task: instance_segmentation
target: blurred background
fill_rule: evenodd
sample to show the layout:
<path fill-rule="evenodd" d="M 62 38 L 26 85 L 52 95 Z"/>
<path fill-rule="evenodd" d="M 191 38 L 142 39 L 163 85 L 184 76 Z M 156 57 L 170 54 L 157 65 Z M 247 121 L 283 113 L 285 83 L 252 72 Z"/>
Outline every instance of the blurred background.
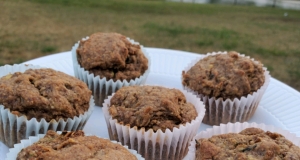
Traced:
<path fill-rule="evenodd" d="M 262 62 L 270 71 L 273 77 L 300 91 L 300 1 L 272 0 L 150 0 L 44 0 L 0 0 L 0 65 L 19 63 L 32 59 L 69 50 L 79 40 L 96 32 L 118 32 L 139 42 L 146 47 L 164 48 L 187 51 L 203 54 L 215 51 L 226 51 L 235 50 Z"/>

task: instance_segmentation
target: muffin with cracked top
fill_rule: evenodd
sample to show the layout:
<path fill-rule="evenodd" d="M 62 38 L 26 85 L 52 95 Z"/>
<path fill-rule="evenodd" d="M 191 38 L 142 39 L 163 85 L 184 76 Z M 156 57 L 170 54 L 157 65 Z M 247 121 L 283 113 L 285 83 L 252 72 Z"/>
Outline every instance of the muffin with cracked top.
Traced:
<path fill-rule="evenodd" d="M 149 72 L 149 59 L 147 51 L 142 46 L 120 34 L 116 33 L 105 33 L 99 32 L 93 34 L 89 37 L 78 42 L 72 49 L 75 76 L 87 83 L 89 87 L 93 92 L 97 106 L 102 106 L 103 100 L 109 95 L 123 86 L 143 84 Z"/>
<path fill-rule="evenodd" d="M 261 98 L 269 83 L 270 77 L 269 73 L 265 67 L 259 62 L 233 51 L 229 52 L 222 52 L 209 54 L 191 63 L 182 73 L 182 85 L 188 90 L 197 94 L 206 105 L 206 113 L 203 122 L 212 125 L 219 125 L 220 123 L 237 122 L 243 122 L 249 120 L 254 113 L 261 99 Z"/>
<path fill-rule="evenodd" d="M 117 142 L 95 136 L 85 135 L 83 131 L 77 131 L 57 133 L 51 130 L 42 138 L 41 138 L 36 142 L 28 146 L 23 148 L 18 152 L 18 147 L 11 151 L 8 156 L 14 156 L 13 154 L 17 152 L 16 160 L 29 159 L 59 159 L 63 160 L 72 159 L 99 159 L 122 160 L 134 160 L 143 159 L 136 151 L 127 149 L 127 146 L 123 146 Z M 36 137 L 30 137 L 33 138 L 38 138 Z M 25 143 L 21 143 L 21 145 Z"/>
<path fill-rule="evenodd" d="M 164 132 L 166 129 L 170 129 L 172 131 L 174 127 L 178 128 L 180 124 L 188 123 L 192 120 L 196 118 L 197 114 L 196 110 L 192 103 L 187 103 L 184 94 L 180 90 L 174 89 L 170 89 L 162 87 L 145 86 L 139 87 L 135 86 L 133 87 L 127 87 L 119 91 L 112 97 L 109 112 L 113 119 L 117 119 L 119 123 L 128 124 L 132 127 L 136 126 L 140 129 L 141 128 L 145 128 L 145 130 L 153 129 L 154 132 L 160 129 Z"/>
<path fill-rule="evenodd" d="M 1 116 L 0 131 L 0 138 L 3 143 L 10 147 L 11 147 L 22 139 L 27 138 L 32 135 L 36 135 L 40 133 L 46 133 L 47 130 L 77 130 L 83 128 L 92 111 L 94 104 L 91 93 L 86 84 L 79 80 L 62 72 L 47 68 L 40 68 L 36 66 L 16 65 L 12 66 L 5 66 L 0 68 L 1 72 L 6 72 L 7 74 L 0 78 L 0 112 Z M 15 72 L 11 72 L 10 70 L 15 70 Z"/>
<path fill-rule="evenodd" d="M 119 141 L 133 149 L 135 149 L 146 159 L 165 159 L 167 158 L 182 159 L 187 152 L 188 142 L 197 131 L 205 112 L 204 105 L 200 103 L 197 97 L 189 93 L 176 89 L 172 89 L 159 86 L 128 86 L 120 89 L 111 97 L 110 97 L 105 101 L 103 110 L 108 127 L 109 134 L 111 139 Z"/>
<path fill-rule="evenodd" d="M 209 128 L 197 134 L 190 143 L 189 147 L 189 151 L 186 157 L 184 157 L 184 160 L 193 159 L 197 160 L 212 159 L 218 160 L 229 159 L 251 160 L 253 159 L 257 160 L 270 159 L 294 159 L 292 160 L 300 159 L 300 138 L 294 134 L 286 130 L 269 125 L 253 123 L 246 123 L 248 122 L 240 123 L 234 123 L 222 124 L 219 126 L 214 126 L 213 128 Z"/>
<path fill-rule="evenodd" d="M 207 139 L 203 138 L 196 140 L 196 160 L 212 159 L 216 160 L 231 159 L 239 159 L 243 160 L 254 159 L 260 160 L 258 159 L 300 159 L 300 150 L 299 146 L 294 145 L 291 141 L 287 140 L 284 136 L 275 132 L 266 131 L 266 132 L 258 128 L 247 128 L 238 133 L 231 133 L 216 135 Z"/>

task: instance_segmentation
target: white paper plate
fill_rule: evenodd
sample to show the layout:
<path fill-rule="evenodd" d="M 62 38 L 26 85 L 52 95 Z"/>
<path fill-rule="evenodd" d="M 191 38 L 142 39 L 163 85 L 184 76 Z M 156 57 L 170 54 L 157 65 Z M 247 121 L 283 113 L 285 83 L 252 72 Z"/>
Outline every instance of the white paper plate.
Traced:
<path fill-rule="evenodd" d="M 289 131 L 300 137 L 300 93 L 292 88 L 271 77 L 271 81 L 254 116 L 247 122 L 263 123 L 267 125 L 272 125 Z M 150 84 L 163 85 L 169 87 L 182 88 L 181 81 L 181 73 L 184 67 L 194 58 L 201 55 L 189 52 L 165 49 L 151 48 L 146 48 L 150 54 L 152 64 L 150 69 L 150 73 L 146 82 L 146 84 Z M 51 68 L 62 71 L 70 75 L 73 75 L 73 70 L 71 52 L 65 52 L 56 54 L 36 59 L 26 62 L 28 64 L 34 64 Z M 84 129 L 85 132 L 96 135 L 100 137 L 109 138 L 107 131 L 106 124 L 101 107 L 95 107 L 94 111 L 91 116 Z M 0 160 L 5 158 L 6 153 L 8 152 L 8 148 L 0 142 Z M 201 124 L 199 132 L 208 128 L 212 128 L 209 125 Z"/>

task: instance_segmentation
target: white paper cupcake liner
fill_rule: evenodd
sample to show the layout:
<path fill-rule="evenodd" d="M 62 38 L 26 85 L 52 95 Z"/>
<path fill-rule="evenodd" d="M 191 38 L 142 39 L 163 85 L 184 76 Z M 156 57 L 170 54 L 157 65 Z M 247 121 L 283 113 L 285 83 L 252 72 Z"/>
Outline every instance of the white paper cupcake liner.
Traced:
<path fill-rule="evenodd" d="M 96 105 L 101 107 L 104 101 L 104 99 L 106 99 L 108 95 L 110 95 L 115 92 L 119 89 L 124 86 L 130 86 L 144 84 L 148 76 L 150 71 L 151 61 L 149 54 L 145 48 L 141 45 L 140 46 L 142 51 L 148 60 L 148 68 L 143 75 L 134 79 L 130 80 L 129 82 L 126 80 L 120 81 L 122 80 L 118 80 L 114 82 L 112 79 L 108 80 L 104 77 L 105 78 L 100 78 L 100 76 L 95 76 L 93 73 L 91 74 L 83 68 L 80 65 L 77 60 L 77 56 L 76 51 L 79 45 L 80 41 L 78 41 L 72 48 L 71 52 L 72 54 L 73 64 L 75 77 L 76 77 L 85 82 L 88 86 L 90 90 L 92 90 Z M 139 43 L 134 41 L 134 40 L 127 38 L 132 44 L 136 44 L 139 45 Z M 82 39 L 82 40 L 86 40 L 90 37 L 87 37 Z"/>
<path fill-rule="evenodd" d="M 270 77 L 271 77 L 267 68 L 263 67 L 265 79 L 265 81 L 261 88 L 251 94 L 246 95 L 248 96 L 242 96 L 240 99 L 236 98 L 232 99 L 227 99 L 223 100 L 221 97 L 217 99 L 213 97 L 209 98 L 209 97 L 195 91 L 194 91 L 186 86 L 184 86 L 184 89 L 197 95 L 204 103 L 206 107 L 206 112 L 203 121 L 203 123 L 211 125 L 218 125 L 222 123 L 226 123 L 231 122 L 231 123 L 238 122 L 244 122 L 248 120 L 252 117 L 256 110 L 266 89 L 268 86 L 270 81 Z M 227 52 L 214 52 L 212 53 L 208 53 L 206 56 L 200 57 L 192 61 L 184 70 L 186 72 L 200 60 L 208 56 L 212 55 L 223 54 L 227 54 Z M 250 57 L 239 53 L 239 56 L 245 57 L 250 59 Z M 259 63 L 252 58 L 251 60 L 255 63 Z"/>
<path fill-rule="evenodd" d="M 197 132 L 199 128 L 205 113 L 205 108 L 203 103 L 199 103 L 199 99 L 194 95 L 183 90 L 181 90 L 185 96 L 188 102 L 192 103 L 195 107 L 198 114 L 196 118 L 189 123 L 182 125 L 178 128 L 174 127 L 172 131 L 168 129 L 163 133 L 160 129 L 155 132 L 151 129 L 145 132 L 145 128 L 138 129 L 136 126 L 131 128 L 129 125 L 124 126 L 124 125 L 118 123 L 116 119 L 112 119 L 111 115 L 109 113 L 108 108 L 110 104 L 110 100 L 113 95 L 108 97 L 103 104 L 103 112 L 107 124 L 109 135 L 111 140 L 115 140 L 120 142 L 125 145 L 129 145 L 129 148 L 137 150 L 145 159 L 182 159 L 187 153 L 188 146 L 189 142 L 192 138 Z"/>
<path fill-rule="evenodd" d="M 298 137 L 294 134 L 289 132 L 289 131 L 270 125 L 261 124 L 244 122 L 245 123 L 236 122 L 238 123 L 234 123 L 222 124 L 219 126 L 213 126 L 213 128 L 210 128 L 197 134 L 190 143 L 189 150 L 188 154 L 184 158 L 183 160 L 194 160 L 195 158 L 195 153 L 196 149 L 195 147 L 196 143 L 195 140 L 197 140 L 201 138 L 209 138 L 215 135 L 225 134 L 230 133 L 238 133 L 243 130 L 250 127 L 259 128 L 265 131 L 275 132 L 280 134 L 284 136 L 285 138 L 289 140 L 295 145 L 300 147 L 300 137 Z"/>
<path fill-rule="evenodd" d="M 21 142 L 17 144 L 14 145 L 14 148 L 9 149 L 9 151 L 6 156 L 6 160 L 14 160 L 16 159 L 18 154 L 22 149 L 27 147 L 38 141 L 46 135 L 44 134 L 39 134 L 36 136 L 31 136 L 27 139 L 21 140 Z M 132 154 L 136 156 L 137 160 L 144 160 L 144 158 L 139 154 L 138 154 L 136 150 L 129 149 L 126 145 L 122 147 L 124 147 Z M 115 143 L 122 145 L 120 142 L 112 141 L 110 142 Z M 61 134 L 61 132 L 58 132 L 56 133 Z M 88 136 L 90 136 L 89 134 Z M 100 136 L 99 138 L 101 138 Z"/>
<path fill-rule="evenodd" d="M 0 105 L 0 139 L 3 143 L 9 147 L 13 147 L 14 144 L 19 143 L 21 139 L 29 138 L 27 137 L 34 136 L 38 134 L 45 134 L 49 130 L 61 131 L 65 130 L 70 131 L 81 130 L 85 125 L 91 114 L 92 114 L 93 108 L 95 106 L 93 96 L 90 100 L 90 105 L 88 111 L 81 115 L 70 118 L 66 119 L 68 120 L 61 119 L 58 121 L 54 120 L 54 119 L 49 122 L 47 122 L 44 118 L 39 121 L 35 118 L 28 120 L 25 115 L 21 116 L 17 116 L 11 113 L 9 109 L 5 109 L 4 105 Z M 43 67 L 24 64 L 19 65 L 12 65 L 14 66 L 7 65 L 0 68 L 0 77 L 11 73 L 12 74 L 16 72 L 23 72 L 28 69 L 39 69 Z"/>

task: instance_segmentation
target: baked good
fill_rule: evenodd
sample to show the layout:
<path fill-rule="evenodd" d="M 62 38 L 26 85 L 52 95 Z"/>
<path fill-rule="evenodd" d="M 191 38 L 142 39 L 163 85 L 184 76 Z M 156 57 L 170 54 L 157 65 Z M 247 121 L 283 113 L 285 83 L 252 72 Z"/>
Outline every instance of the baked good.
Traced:
<path fill-rule="evenodd" d="M 93 34 L 86 40 L 81 40 L 78 47 L 76 51 L 77 55 L 77 59 L 79 63 L 83 68 L 96 76 L 99 75 L 101 78 L 106 77 L 107 80 L 112 79 L 115 81 L 118 80 L 125 80 L 129 81 L 138 77 L 145 73 L 148 68 L 148 60 L 143 53 L 140 46 L 136 44 L 132 44 L 126 37 L 120 34 L 116 33 L 103 33 L 99 32 Z"/>
<path fill-rule="evenodd" d="M 90 90 L 88 88 L 85 83 L 77 79 L 62 72 L 47 68 L 33 69 L 28 68 L 24 73 L 20 72 L 16 69 L 16 72 L 12 73 L 3 66 L 0 70 L 4 72 L 8 71 L 8 74 L 0 78 L 0 105 L 2 106 L 1 113 L 0 133 L 1 141 L 10 147 L 21 140 L 31 135 L 35 135 L 39 133 L 45 133 L 48 129 L 59 130 L 73 130 L 82 129 L 92 111 L 93 103 Z M 8 66 L 8 68 L 17 68 L 28 67 L 25 65 L 18 65 L 14 66 Z"/>
<path fill-rule="evenodd" d="M 258 128 L 248 128 L 238 133 L 230 133 L 212 136 L 212 137 L 207 139 L 203 138 L 196 140 L 196 160 L 213 159 L 215 160 L 232 159 L 246 160 L 253 159 L 261 160 L 266 159 L 294 159 L 292 160 L 300 159 L 300 148 L 280 134 L 273 132 L 268 131 L 264 131 Z"/>
<path fill-rule="evenodd" d="M 53 119 L 57 121 L 61 118 L 65 120 L 72 117 L 81 115 L 89 109 L 89 103 L 91 96 L 91 91 L 87 88 L 86 84 L 81 81 L 62 72 L 48 68 L 46 69 L 31 69 L 27 70 L 23 73 L 19 72 L 13 73 L 0 78 L 0 104 L 4 105 L 5 109 L 9 109 L 12 113 L 18 116 L 26 116 L 28 120 L 35 118 L 39 121 L 44 118 L 48 123 Z"/>
<path fill-rule="evenodd" d="M 146 159 L 168 159 L 166 158 L 182 159 L 187 152 L 188 147 L 188 143 L 196 133 L 198 129 L 205 112 L 204 105 L 200 103 L 196 96 L 176 89 L 171 89 L 159 86 L 127 86 L 120 89 L 111 97 L 105 101 L 103 111 L 107 122 L 110 139 L 117 140 L 133 149 L 135 149 Z"/>
<path fill-rule="evenodd" d="M 263 67 L 261 63 L 255 63 L 250 59 L 245 57 L 239 56 L 237 52 L 232 51 L 225 54 L 219 54 L 208 56 L 204 58 L 199 61 L 188 71 L 183 73 L 183 79 L 182 83 L 186 86 L 193 90 L 206 96 L 218 98 L 229 99 L 239 98 L 247 95 L 257 91 L 264 83 L 265 79 Z"/>
<path fill-rule="evenodd" d="M 132 86 L 130 87 L 125 87 L 116 92 L 112 98 L 110 103 L 109 112 L 113 119 L 117 119 L 119 123 L 132 127 L 137 126 L 138 129 L 143 128 L 147 131 L 148 129 L 152 129 L 156 132 L 159 128 L 164 132 L 167 128 L 172 131 L 174 127 L 178 128 L 180 124 L 190 123 L 197 116 L 197 112 L 193 104 L 186 102 L 186 99 L 184 95 L 180 90 L 174 89 L 170 89 L 158 86 Z"/>
<path fill-rule="evenodd" d="M 274 126 L 262 124 L 244 122 L 243 123 L 238 122 L 234 123 L 220 124 L 220 126 L 214 126 L 198 133 L 189 144 L 189 151 L 186 157 L 183 158 L 183 160 L 200 159 L 212 159 L 208 157 L 214 156 L 213 159 L 242 159 L 240 160 L 248 159 L 266 159 L 288 159 L 289 155 L 293 152 L 297 152 L 292 159 L 299 159 L 299 155 L 300 137 L 298 137 L 294 134 L 280 128 Z M 252 153 L 254 157 L 250 157 Z M 270 158 L 272 155 L 274 158 Z M 275 158 L 278 155 L 279 157 Z"/>
<path fill-rule="evenodd" d="M 45 159 L 43 160 L 50 159 L 48 160 L 55 159 L 59 159 L 63 160 L 72 159 L 99 159 L 122 160 L 134 160 L 138 158 L 134 154 L 130 153 L 128 149 L 117 143 L 114 143 L 107 139 L 100 138 L 95 136 L 85 136 L 83 131 L 67 132 L 62 132 L 61 134 L 57 134 L 56 132 L 49 130 L 46 135 L 37 142 L 23 149 L 18 153 L 17 160 L 28 159 Z"/>
<path fill-rule="evenodd" d="M 133 85 L 141 84 L 148 75 L 149 61 L 148 55 L 143 47 L 137 43 L 131 41 L 124 36 L 120 34 L 116 33 L 105 33 L 99 32 L 93 34 L 89 37 L 80 41 L 74 46 L 72 50 L 75 76 L 86 82 L 92 90 L 95 98 L 97 105 L 102 106 L 103 101 L 107 96 L 114 92 L 122 86 Z"/>
<path fill-rule="evenodd" d="M 260 62 L 251 59 L 234 51 L 229 52 L 223 52 L 209 54 L 191 64 L 182 74 L 182 85 L 188 90 L 197 94 L 206 105 L 206 114 L 203 122 L 212 125 L 219 125 L 220 123 L 237 122 L 242 122 L 246 121 L 252 117 L 267 86 L 270 78 L 269 73 Z"/>

